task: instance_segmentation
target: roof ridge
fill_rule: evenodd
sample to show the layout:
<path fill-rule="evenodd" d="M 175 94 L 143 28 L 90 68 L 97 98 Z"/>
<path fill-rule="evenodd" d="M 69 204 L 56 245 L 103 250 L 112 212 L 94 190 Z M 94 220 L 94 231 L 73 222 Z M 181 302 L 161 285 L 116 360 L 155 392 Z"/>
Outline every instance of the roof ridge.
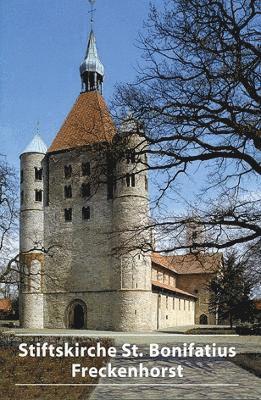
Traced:
<path fill-rule="evenodd" d="M 112 140 L 116 132 L 115 126 L 105 101 L 101 94 L 97 91 L 90 92 L 82 92 L 77 98 L 67 116 L 48 150 L 48 153 L 73 149 L 96 143 L 113 141 Z"/>

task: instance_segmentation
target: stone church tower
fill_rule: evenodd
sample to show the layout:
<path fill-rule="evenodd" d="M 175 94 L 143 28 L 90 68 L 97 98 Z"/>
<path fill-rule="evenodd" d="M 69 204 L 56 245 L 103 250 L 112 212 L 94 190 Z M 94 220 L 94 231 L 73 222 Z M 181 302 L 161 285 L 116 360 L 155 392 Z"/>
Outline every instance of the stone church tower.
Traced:
<path fill-rule="evenodd" d="M 24 174 L 24 182 L 21 188 L 24 198 L 21 215 L 21 251 L 30 251 L 31 243 L 26 243 L 27 231 L 32 239 L 31 226 L 35 227 L 46 252 L 44 261 L 43 254 L 36 250 L 32 258 L 31 253 L 24 255 L 41 262 L 41 284 L 37 286 L 35 294 L 22 296 L 23 326 L 53 328 L 80 328 L 108 330 L 152 330 L 151 311 L 151 261 L 150 254 L 137 249 L 137 244 L 142 240 L 150 245 L 150 236 L 144 233 L 133 235 L 134 228 L 146 226 L 149 214 L 148 203 L 147 172 L 142 171 L 142 164 L 136 158 L 135 149 L 145 145 L 141 139 L 139 126 L 132 119 L 123 122 L 121 132 L 117 132 L 102 95 L 104 68 L 98 56 L 94 31 L 90 32 L 86 56 L 80 67 L 82 90 L 61 128 L 47 152 L 32 152 L 21 156 L 22 170 Z M 36 203 L 34 198 L 27 198 L 25 181 L 31 184 L 27 192 L 33 193 L 33 175 L 43 160 L 43 181 L 36 183 L 35 194 L 43 190 L 43 198 L 41 204 Z M 120 146 L 124 157 L 114 163 L 110 154 Z M 127 244 L 127 251 L 121 251 Z"/>

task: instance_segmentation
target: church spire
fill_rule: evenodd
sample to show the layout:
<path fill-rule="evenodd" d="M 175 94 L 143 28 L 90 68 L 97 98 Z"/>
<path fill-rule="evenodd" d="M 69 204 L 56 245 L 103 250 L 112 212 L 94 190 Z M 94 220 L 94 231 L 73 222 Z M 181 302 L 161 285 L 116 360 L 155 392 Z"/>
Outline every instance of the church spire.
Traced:
<path fill-rule="evenodd" d="M 96 45 L 96 41 L 93 29 L 93 17 L 94 11 L 93 6 L 96 0 L 89 0 L 91 4 L 92 8 L 90 12 L 91 14 L 91 30 L 89 36 L 88 44 L 85 58 L 80 67 L 80 72 L 82 83 L 82 90 L 86 92 L 93 91 L 98 91 L 102 92 L 102 87 L 104 75 L 104 67 L 100 60 L 97 49 Z"/>

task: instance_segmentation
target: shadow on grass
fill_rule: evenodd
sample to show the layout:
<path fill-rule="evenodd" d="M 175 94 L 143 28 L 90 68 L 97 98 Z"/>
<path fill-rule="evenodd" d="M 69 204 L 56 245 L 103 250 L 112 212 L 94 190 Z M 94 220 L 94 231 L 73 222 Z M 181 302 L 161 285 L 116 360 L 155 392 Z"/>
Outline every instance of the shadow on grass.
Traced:
<path fill-rule="evenodd" d="M 261 353 L 244 353 L 240 354 L 237 354 L 234 358 L 230 358 L 229 360 L 238 366 L 254 374 L 258 377 L 261 378 Z"/>
<path fill-rule="evenodd" d="M 42 400 L 68 400 L 66 399 L 75 400 L 88 399 L 99 380 L 99 378 L 82 377 L 72 378 L 71 369 L 74 362 L 78 363 L 85 367 L 95 367 L 99 369 L 107 363 L 108 359 L 100 357 L 99 358 L 81 357 L 73 360 L 72 358 L 58 358 L 46 357 L 36 358 L 28 357 L 22 358 L 18 356 L 18 350 L 17 346 L 0 345 L 0 365 L 1 375 L 0 373 L 1 400 L 14 400 L 18 399 L 29 400 L 33 399 Z M 94 384 L 94 386 L 51 387 L 15 386 L 19 383 L 44 384 L 56 383 L 73 384 Z M 104 339 L 104 341 L 99 340 L 105 347 L 112 345 L 108 340 Z M 97 344 L 89 341 L 88 346 Z"/>

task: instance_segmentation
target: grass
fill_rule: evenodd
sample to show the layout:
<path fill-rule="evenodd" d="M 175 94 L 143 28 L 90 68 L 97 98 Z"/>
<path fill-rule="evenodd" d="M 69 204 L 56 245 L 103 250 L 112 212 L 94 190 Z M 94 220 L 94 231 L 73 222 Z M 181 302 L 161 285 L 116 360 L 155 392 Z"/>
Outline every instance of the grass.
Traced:
<path fill-rule="evenodd" d="M 230 361 L 244 369 L 254 374 L 258 377 L 261 378 L 261 353 L 240 353 L 242 354 L 238 354 L 233 358 L 229 359 L 229 362 Z"/>
<path fill-rule="evenodd" d="M 29 400 L 33 399 L 42 400 L 66 400 L 68 399 L 73 400 L 88 399 L 95 386 L 85 387 L 22 387 L 15 386 L 16 383 L 86 383 L 98 384 L 98 378 L 91 378 L 86 376 L 85 378 L 72 378 L 71 373 L 71 367 L 73 362 L 78 363 L 85 367 L 93 367 L 100 368 L 106 364 L 108 360 L 105 358 L 89 358 L 87 357 L 74 359 L 70 358 L 34 358 L 28 357 L 22 358 L 18 357 L 17 347 L 9 347 L 5 346 L 0 348 L 0 368 L 1 372 L 0 376 L 1 400 L 14 400 L 18 399 Z M 106 347 L 111 345 L 110 340 L 100 340 Z M 95 343 L 88 342 L 88 345 L 94 345 Z"/>
<path fill-rule="evenodd" d="M 227 328 L 209 328 L 205 327 L 207 328 L 193 328 L 186 331 L 185 334 L 191 334 L 189 335 L 198 334 L 216 335 L 225 334 L 236 334 L 235 329 Z"/>

